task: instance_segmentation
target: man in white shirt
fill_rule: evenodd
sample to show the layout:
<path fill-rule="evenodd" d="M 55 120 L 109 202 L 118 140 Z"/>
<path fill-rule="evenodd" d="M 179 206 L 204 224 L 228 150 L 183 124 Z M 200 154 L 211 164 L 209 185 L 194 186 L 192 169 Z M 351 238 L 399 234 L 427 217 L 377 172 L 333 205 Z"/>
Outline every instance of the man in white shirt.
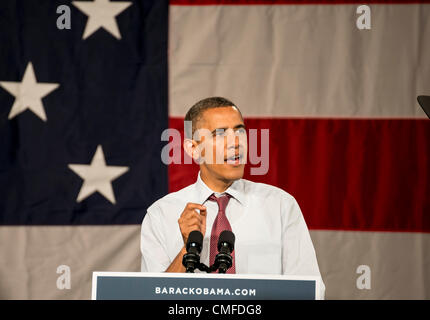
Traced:
<path fill-rule="evenodd" d="M 184 120 L 192 122 L 192 132 L 185 132 L 184 149 L 200 166 L 200 170 L 196 183 L 165 196 L 150 206 L 142 223 L 141 235 L 142 271 L 151 272 L 185 272 L 185 268 L 182 264 L 182 258 L 186 251 L 185 247 L 189 233 L 194 230 L 199 230 L 205 236 L 200 261 L 209 266 L 214 257 L 213 246 L 221 229 L 231 230 L 235 235 L 236 239 L 231 272 L 242 274 L 273 274 L 317 276 L 321 277 L 314 248 L 305 222 L 298 204 L 294 198 L 286 192 L 276 187 L 243 179 L 247 150 L 245 125 L 239 109 L 229 100 L 217 96 L 199 101 L 188 112 Z M 325 287 L 321 279 L 320 284 L 320 296 L 324 296 Z M 206 133 L 202 135 L 199 131 Z"/>

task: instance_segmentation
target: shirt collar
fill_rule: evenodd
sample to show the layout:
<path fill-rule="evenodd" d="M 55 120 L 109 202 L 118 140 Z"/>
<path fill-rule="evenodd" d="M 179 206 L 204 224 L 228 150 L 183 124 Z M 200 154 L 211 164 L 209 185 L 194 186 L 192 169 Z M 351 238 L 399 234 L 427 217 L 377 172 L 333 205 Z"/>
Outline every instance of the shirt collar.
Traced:
<path fill-rule="evenodd" d="M 245 198 L 244 187 L 242 179 L 240 179 L 233 182 L 232 185 L 224 192 L 230 194 L 234 198 L 241 204 L 245 204 Z M 209 188 L 202 180 L 200 175 L 200 171 L 199 171 L 196 183 L 196 187 L 198 196 L 198 202 L 202 204 L 215 192 Z"/>

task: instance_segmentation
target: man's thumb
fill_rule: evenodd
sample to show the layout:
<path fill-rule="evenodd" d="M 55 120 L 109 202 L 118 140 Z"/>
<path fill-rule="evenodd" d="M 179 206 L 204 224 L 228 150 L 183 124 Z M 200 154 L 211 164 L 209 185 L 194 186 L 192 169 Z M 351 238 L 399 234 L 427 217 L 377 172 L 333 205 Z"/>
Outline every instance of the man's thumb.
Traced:
<path fill-rule="evenodd" d="M 205 210 L 200 210 L 200 214 L 202 218 L 201 231 L 203 235 L 205 235 L 206 227 L 206 223 L 207 211 Z"/>

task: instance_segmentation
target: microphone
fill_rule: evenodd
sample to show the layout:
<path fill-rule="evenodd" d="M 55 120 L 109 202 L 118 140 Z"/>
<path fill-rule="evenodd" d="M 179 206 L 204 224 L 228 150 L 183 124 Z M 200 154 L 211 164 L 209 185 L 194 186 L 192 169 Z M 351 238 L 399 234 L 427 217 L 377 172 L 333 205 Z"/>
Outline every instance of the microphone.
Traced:
<path fill-rule="evenodd" d="M 422 95 L 417 97 L 417 102 L 418 100 L 419 104 L 422 108 L 428 117 L 430 118 L 430 96 L 426 96 Z"/>
<path fill-rule="evenodd" d="M 219 270 L 219 273 L 225 273 L 232 265 L 232 260 L 231 253 L 234 251 L 235 237 L 232 231 L 225 230 L 220 233 L 217 247 L 219 252 L 215 258 L 214 266 Z"/>
<path fill-rule="evenodd" d="M 202 249 L 203 239 L 203 234 L 199 231 L 195 230 L 195 231 L 190 232 L 187 242 L 186 247 L 187 253 L 183 257 L 182 263 L 185 267 L 187 273 L 194 273 L 194 271 L 200 264 L 200 253 Z"/>

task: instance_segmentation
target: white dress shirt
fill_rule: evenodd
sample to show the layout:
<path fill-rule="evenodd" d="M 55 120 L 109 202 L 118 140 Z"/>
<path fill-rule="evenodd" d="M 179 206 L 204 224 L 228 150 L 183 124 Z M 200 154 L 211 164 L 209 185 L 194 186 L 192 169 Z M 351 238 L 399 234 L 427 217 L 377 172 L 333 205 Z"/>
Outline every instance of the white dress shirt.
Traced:
<path fill-rule="evenodd" d="M 266 184 L 252 182 L 243 178 L 234 182 L 225 192 L 232 196 L 226 208 L 226 214 L 236 238 L 235 247 L 235 265 L 237 274 L 275 274 L 316 276 L 321 277 L 314 248 L 304 218 L 297 202 L 291 195 L 279 188 Z M 199 173 L 196 183 L 175 192 L 171 193 L 160 199 L 150 206 L 142 223 L 141 234 L 141 251 L 142 255 L 141 272 L 164 272 L 176 257 L 184 245 L 178 222 L 182 212 L 188 202 L 201 204 L 206 206 L 207 210 L 206 231 L 201 254 L 201 262 L 209 265 L 209 249 L 210 235 L 213 223 L 218 212 L 218 206 L 216 202 L 207 200 L 213 192 L 202 180 Z M 320 283 L 320 297 L 324 297 L 325 287 L 321 278 Z"/>

